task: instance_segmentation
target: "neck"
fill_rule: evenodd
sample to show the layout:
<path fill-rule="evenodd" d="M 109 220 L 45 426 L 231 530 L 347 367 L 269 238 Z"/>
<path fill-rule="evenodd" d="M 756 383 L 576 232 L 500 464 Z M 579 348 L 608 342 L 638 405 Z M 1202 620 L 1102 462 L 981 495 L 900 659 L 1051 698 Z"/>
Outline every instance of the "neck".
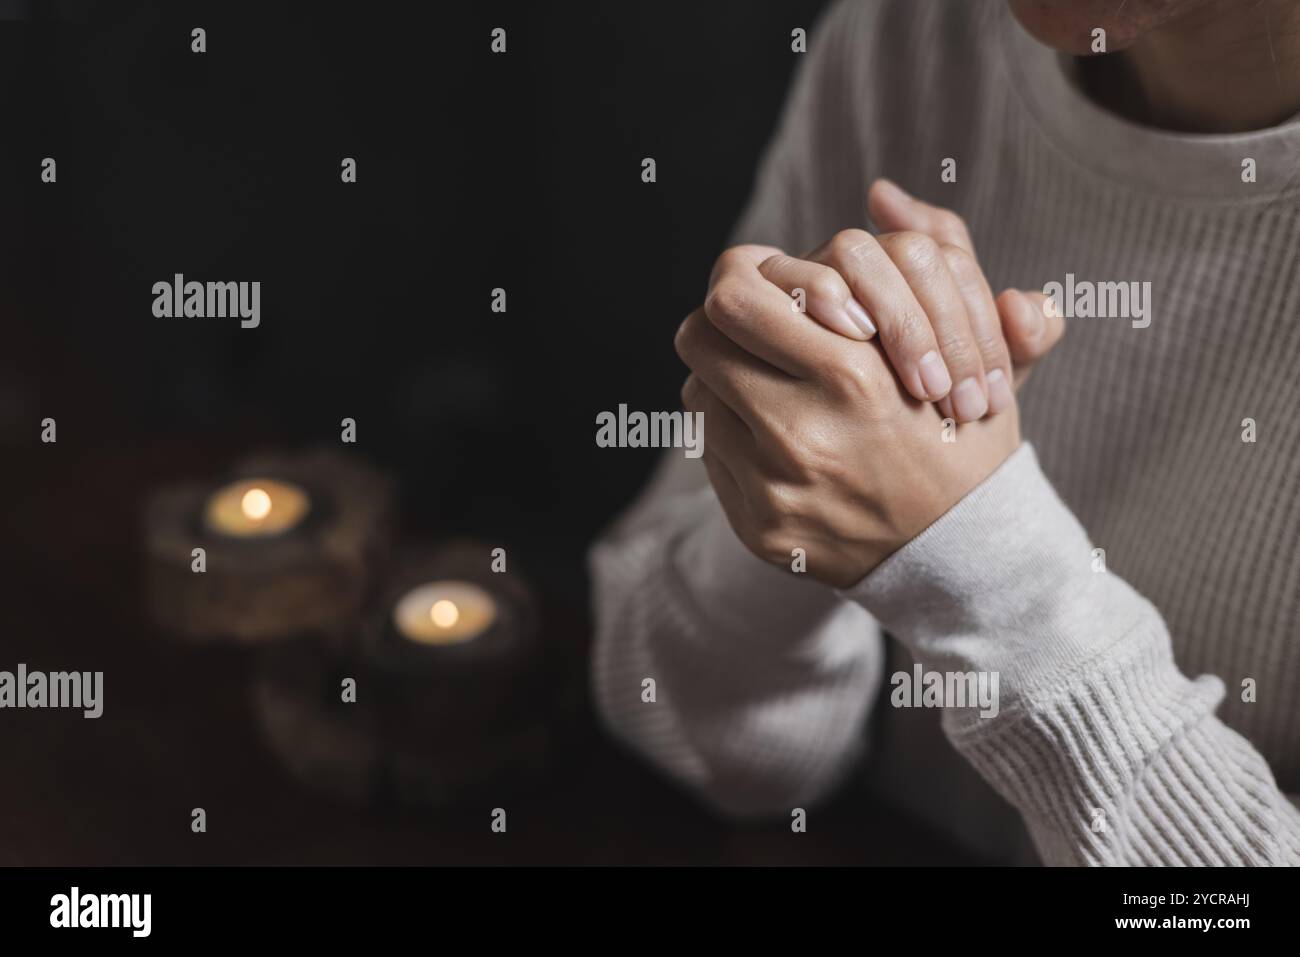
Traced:
<path fill-rule="evenodd" d="M 1129 96 L 1127 112 L 1133 113 L 1133 92 L 1137 92 L 1143 122 L 1172 129 L 1195 132 L 1226 133 L 1268 128 L 1300 113 L 1300 4 L 1290 0 L 1210 0 L 1203 6 L 1140 37 L 1123 55 Z"/>

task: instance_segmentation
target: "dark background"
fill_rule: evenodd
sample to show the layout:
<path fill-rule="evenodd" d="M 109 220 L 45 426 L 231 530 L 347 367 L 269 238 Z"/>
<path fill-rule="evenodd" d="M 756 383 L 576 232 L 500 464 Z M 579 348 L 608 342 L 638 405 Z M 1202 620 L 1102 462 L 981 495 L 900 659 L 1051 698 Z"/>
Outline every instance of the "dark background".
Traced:
<path fill-rule="evenodd" d="M 261 744 L 245 705 L 249 658 L 240 649 L 182 647 L 151 631 L 141 604 L 140 507 L 148 489 L 177 479 L 214 476 L 251 450 L 337 443 L 343 416 L 358 420 L 358 451 L 399 479 L 404 536 L 418 541 L 465 533 L 506 546 L 543 595 L 549 640 L 587 641 L 585 546 L 646 479 L 657 452 L 596 448 L 594 415 L 605 408 L 674 409 L 683 372 L 671 345 L 677 322 L 700 301 L 710 265 L 742 207 L 798 57 L 790 51 L 790 29 L 812 26 L 821 0 L 696 2 L 462 4 L 10 3 L 0 33 L 2 117 L 0 422 L 3 604 L 0 668 L 105 670 L 106 716 L 92 723 L 71 712 L 0 712 L 0 863 L 49 864 L 218 862 L 922 862 L 957 858 L 893 812 L 842 796 L 796 839 L 785 822 L 742 827 L 721 823 L 603 738 L 588 710 L 576 722 L 562 759 L 512 811 L 510 842 L 493 841 L 481 809 L 373 814 L 315 797 L 287 782 Z M 234 319 L 154 319 L 151 285 L 178 272 L 197 280 L 262 281 L 262 326 L 244 331 Z M 208 808 L 209 835 L 190 834 L 189 808 Z M 58 445 L 39 443 L 42 417 L 58 419 Z M 57 158 L 58 184 L 40 183 L 42 157 Z M 342 157 L 357 158 L 358 183 L 340 183 Z M 491 54 L 489 32 L 507 28 L 508 53 Z M 207 53 L 190 53 L 191 27 L 207 29 Z M 658 183 L 640 182 L 644 156 L 657 159 Z M 490 291 L 507 289 L 508 312 L 491 313 Z"/>

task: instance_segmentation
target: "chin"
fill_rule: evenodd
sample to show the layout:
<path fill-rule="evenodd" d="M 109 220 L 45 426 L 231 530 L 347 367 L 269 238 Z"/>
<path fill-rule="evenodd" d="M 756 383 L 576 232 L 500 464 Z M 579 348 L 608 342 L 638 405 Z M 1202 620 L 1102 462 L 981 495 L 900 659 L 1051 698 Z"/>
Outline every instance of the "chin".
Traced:
<path fill-rule="evenodd" d="M 1029 33 L 1044 44 L 1066 53 L 1077 55 L 1090 55 L 1092 51 L 1092 31 L 1099 26 L 1106 31 L 1106 52 L 1113 52 L 1125 49 L 1147 32 L 1206 4 L 1210 0 L 1128 0 L 1122 4 L 1112 0 L 1008 0 L 1014 16 Z"/>

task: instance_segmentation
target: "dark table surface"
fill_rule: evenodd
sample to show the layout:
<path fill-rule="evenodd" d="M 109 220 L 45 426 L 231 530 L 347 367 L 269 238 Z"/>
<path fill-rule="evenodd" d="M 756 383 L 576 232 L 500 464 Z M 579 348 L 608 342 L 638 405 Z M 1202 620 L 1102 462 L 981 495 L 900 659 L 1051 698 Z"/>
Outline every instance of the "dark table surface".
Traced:
<path fill-rule="evenodd" d="M 0 488 L 4 489 L 0 669 L 104 671 L 104 715 L 93 721 L 72 710 L 4 710 L 0 723 L 0 865 L 283 864 L 899 864 L 966 863 L 957 852 L 899 812 L 847 793 L 811 811 L 807 833 L 793 834 L 787 820 L 742 825 L 720 820 L 604 736 L 585 699 L 544 773 L 493 800 L 510 811 L 507 835 L 491 833 L 488 804 L 474 803 L 434 811 L 361 808 L 305 790 L 288 777 L 265 745 L 248 700 L 254 657 L 241 647 L 184 645 L 155 632 L 144 615 L 140 509 L 145 491 L 163 481 L 219 472 L 231 450 L 196 451 L 181 443 L 143 448 L 98 441 L 93 448 L 60 437 L 59 445 L 8 453 Z M 576 651 L 573 668 L 580 673 L 588 623 L 580 602 L 541 595 L 545 639 Z M 207 833 L 191 832 L 191 809 L 206 809 Z"/>

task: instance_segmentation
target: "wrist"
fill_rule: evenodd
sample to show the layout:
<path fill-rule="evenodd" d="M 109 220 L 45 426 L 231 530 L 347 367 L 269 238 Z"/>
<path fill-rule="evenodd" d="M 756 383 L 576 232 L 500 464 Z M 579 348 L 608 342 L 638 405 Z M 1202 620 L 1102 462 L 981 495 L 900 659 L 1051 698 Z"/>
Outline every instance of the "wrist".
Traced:
<path fill-rule="evenodd" d="M 1026 443 L 958 504 L 852 588 L 840 593 L 864 606 L 925 665 L 946 671 L 998 671 L 1003 687 L 1026 691 L 1073 680 L 1121 641 L 1160 623 L 1152 607 L 1114 574 L 1096 569 L 1088 536 L 1042 474 L 1032 447 Z"/>

